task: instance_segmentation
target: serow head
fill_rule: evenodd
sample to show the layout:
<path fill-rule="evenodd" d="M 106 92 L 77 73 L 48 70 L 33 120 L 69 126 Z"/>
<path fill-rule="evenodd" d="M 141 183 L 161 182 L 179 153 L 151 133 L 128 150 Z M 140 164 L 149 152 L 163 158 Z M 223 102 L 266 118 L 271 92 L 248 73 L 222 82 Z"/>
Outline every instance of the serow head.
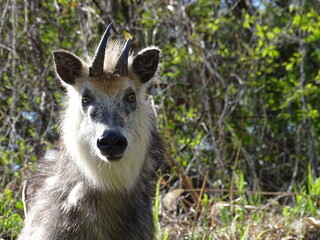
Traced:
<path fill-rule="evenodd" d="M 153 115 L 145 99 L 146 83 L 153 77 L 157 70 L 161 50 L 155 47 L 148 47 L 135 54 L 130 51 L 130 40 L 128 39 L 124 45 L 117 41 L 108 42 L 108 38 L 112 25 L 110 24 L 104 34 L 98 46 L 93 59 L 87 63 L 67 50 L 57 50 L 53 54 L 57 74 L 67 90 L 68 100 L 63 118 L 62 131 L 66 144 L 73 144 L 69 149 L 77 149 L 91 158 L 93 155 L 104 161 L 114 161 L 122 159 L 127 155 L 137 156 L 143 149 L 148 141 L 150 115 Z"/>

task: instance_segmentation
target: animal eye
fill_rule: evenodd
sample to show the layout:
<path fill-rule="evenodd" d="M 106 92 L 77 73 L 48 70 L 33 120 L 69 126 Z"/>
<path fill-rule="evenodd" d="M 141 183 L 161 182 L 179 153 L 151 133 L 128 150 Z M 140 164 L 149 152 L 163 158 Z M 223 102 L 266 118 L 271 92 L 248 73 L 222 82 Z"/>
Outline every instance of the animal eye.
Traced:
<path fill-rule="evenodd" d="M 87 104 L 91 103 L 92 100 L 91 99 L 89 96 L 83 96 L 82 98 L 82 102 L 83 104 Z"/>
<path fill-rule="evenodd" d="M 136 95 L 133 93 L 129 94 L 127 97 L 127 101 L 132 103 L 136 101 Z"/>

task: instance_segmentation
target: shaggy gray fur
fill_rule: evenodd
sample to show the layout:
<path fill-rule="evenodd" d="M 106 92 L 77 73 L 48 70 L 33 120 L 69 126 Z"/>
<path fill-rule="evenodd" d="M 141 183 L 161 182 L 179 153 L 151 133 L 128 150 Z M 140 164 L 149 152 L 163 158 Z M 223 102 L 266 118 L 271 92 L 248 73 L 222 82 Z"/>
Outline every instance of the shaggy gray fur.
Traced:
<path fill-rule="evenodd" d="M 28 204 L 32 209 L 31 214 L 27 218 L 33 228 L 25 228 L 22 232 L 18 240 L 37 240 L 32 236 L 37 236 L 37 232 L 41 231 L 45 232 L 42 239 L 48 240 L 143 240 L 153 239 L 154 233 L 152 206 L 152 199 L 154 195 L 156 175 L 155 171 L 158 169 L 163 159 L 163 149 L 162 140 L 157 131 L 155 129 L 152 134 L 149 151 L 146 157 L 142 171 L 135 187 L 129 192 L 111 192 L 93 188 L 82 176 L 80 172 L 71 161 L 67 159 L 62 146 L 58 149 L 54 150 L 41 162 L 38 173 L 31 179 L 29 193 L 30 197 Z M 85 196 L 77 206 L 66 212 L 62 207 L 62 203 L 65 202 L 68 195 L 75 185 L 80 182 L 84 182 Z M 50 189 L 46 188 L 45 179 L 56 175 L 59 179 L 57 184 Z"/>

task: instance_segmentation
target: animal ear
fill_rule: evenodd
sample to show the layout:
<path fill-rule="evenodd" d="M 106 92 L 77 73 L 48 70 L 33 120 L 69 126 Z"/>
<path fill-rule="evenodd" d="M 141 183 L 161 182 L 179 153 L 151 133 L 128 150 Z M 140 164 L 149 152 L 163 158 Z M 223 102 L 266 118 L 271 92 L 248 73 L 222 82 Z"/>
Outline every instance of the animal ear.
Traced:
<path fill-rule="evenodd" d="M 157 70 L 159 61 L 160 54 L 160 50 L 158 48 L 154 47 L 150 47 L 140 51 L 134 58 L 132 63 L 132 67 L 133 71 L 137 74 L 139 78 L 142 83 L 145 83 L 151 79 L 154 75 Z"/>
<path fill-rule="evenodd" d="M 65 50 L 58 50 L 53 52 L 53 55 L 56 68 L 56 71 L 62 80 L 66 83 L 71 85 L 75 83 L 75 79 L 81 77 L 83 72 L 83 64 L 80 58 L 79 58 L 70 52 Z"/>

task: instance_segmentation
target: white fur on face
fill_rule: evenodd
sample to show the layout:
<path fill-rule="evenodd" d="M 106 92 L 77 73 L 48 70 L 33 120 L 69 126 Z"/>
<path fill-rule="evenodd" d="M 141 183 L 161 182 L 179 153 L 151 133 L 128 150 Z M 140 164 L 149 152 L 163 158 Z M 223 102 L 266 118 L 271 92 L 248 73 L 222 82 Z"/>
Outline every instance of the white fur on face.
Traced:
<path fill-rule="evenodd" d="M 98 138 L 106 130 L 112 128 L 112 126 L 107 126 L 101 123 L 97 123 L 90 120 L 90 117 L 83 113 L 81 109 L 81 97 L 78 91 L 70 87 L 68 90 L 69 99 L 68 106 L 66 110 L 62 125 L 63 139 L 68 153 L 75 162 L 83 174 L 90 180 L 92 184 L 98 187 L 104 187 L 108 189 L 121 191 L 126 190 L 130 190 L 134 185 L 138 177 L 145 158 L 149 142 L 150 134 L 152 110 L 144 100 L 145 89 L 141 87 L 140 91 L 136 92 L 137 106 L 136 111 L 130 114 L 130 119 L 125 119 L 125 127 L 120 129 L 120 132 L 127 138 L 128 146 L 122 159 L 114 162 L 109 162 L 105 157 L 101 155 L 96 143 Z"/>

